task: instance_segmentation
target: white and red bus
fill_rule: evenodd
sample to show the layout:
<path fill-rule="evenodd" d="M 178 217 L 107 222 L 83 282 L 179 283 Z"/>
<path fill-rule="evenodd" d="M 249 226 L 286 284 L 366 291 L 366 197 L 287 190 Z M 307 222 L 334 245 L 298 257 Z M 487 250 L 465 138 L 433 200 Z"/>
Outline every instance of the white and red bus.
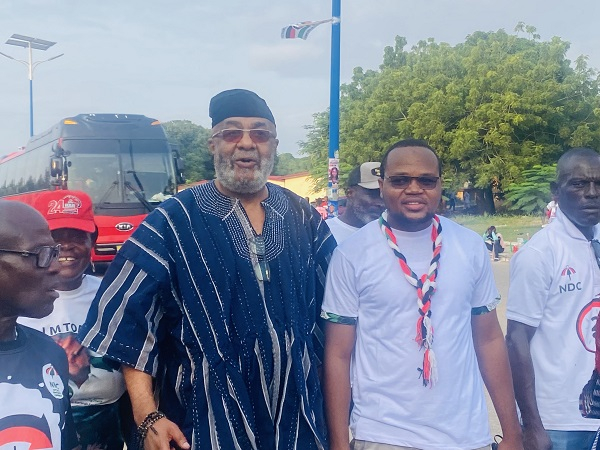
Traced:
<path fill-rule="evenodd" d="M 64 189 L 81 190 L 89 194 L 93 201 L 95 218 L 99 234 L 92 256 L 93 262 L 110 262 L 122 244 L 138 226 L 148 213 L 162 201 L 177 192 L 177 184 L 183 182 L 181 174 L 182 163 L 176 150 L 170 145 L 160 122 L 142 115 L 120 114 L 80 114 L 62 120 L 50 129 L 31 138 L 24 149 L 0 158 L 0 197 L 21 201 L 31 204 L 40 192 L 50 189 Z"/>

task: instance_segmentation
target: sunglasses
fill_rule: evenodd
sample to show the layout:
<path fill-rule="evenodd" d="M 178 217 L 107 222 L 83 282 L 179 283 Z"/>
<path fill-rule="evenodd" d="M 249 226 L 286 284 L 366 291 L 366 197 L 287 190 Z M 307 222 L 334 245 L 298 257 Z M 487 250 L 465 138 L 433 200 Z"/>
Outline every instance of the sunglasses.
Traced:
<path fill-rule="evenodd" d="M 263 236 L 256 236 L 248 239 L 248 243 L 249 251 L 256 257 L 253 263 L 253 267 L 257 280 L 263 282 L 270 282 L 270 268 L 268 262 L 265 260 L 266 248 L 265 242 Z"/>
<path fill-rule="evenodd" d="M 58 258 L 60 251 L 60 243 L 55 246 L 42 246 L 34 251 L 26 251 L 16 250 L 0 249 L 0 252 L 9 253 L 19 254 L 23 257 L 36 256 L 36 266 L 39 268 L 48 268 L 55 259 Z"/>
<path fill-rule="evenodd" d="M 271 131 L 263 129 L 224 129 L 212 135 L 211 138 L 217 137 L 222 139 L 226 142 L 231 143 L 238 143 L 242 138 L 246 131 L 249 135 L 250 139 L 255 143 L 265 143 L 276 136 Z"/>
<path fill-rule="evenodd" d="M 599 267 L 600 267 L 600 241 L 599 241 L 595 239 L 590 241 L 596 258 L 596 261 Z"/>
<path fill-rule="evenodd" d="M 427 190 L 431 190 L 436 188 L 438 181 L 441 177 L 429 176 L 421 176 L 415 177 L 400 175 L 398 176 L 393 176 L 385 177 L 386 180 L 391 184 L 393 188 L 401 189 L 405 189 L 409 187 L 413 180 L 415 180 L 420 189 Z"/>

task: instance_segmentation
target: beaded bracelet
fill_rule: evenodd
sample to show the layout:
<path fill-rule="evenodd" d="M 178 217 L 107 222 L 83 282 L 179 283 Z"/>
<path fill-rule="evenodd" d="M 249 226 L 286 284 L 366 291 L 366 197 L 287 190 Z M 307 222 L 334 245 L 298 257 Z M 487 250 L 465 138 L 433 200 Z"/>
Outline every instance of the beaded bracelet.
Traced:
<path fill-rule="evenodd" d="M 151 430 L 156 434 L 158 434 L 153 425 L 159 420 L 166 417 L 166 415 L 159 411 L 154 411 L 149 413 L 138 427 L 137 429 L 139 448 L 143 448 L 143 444 L 149 430 Z"/>

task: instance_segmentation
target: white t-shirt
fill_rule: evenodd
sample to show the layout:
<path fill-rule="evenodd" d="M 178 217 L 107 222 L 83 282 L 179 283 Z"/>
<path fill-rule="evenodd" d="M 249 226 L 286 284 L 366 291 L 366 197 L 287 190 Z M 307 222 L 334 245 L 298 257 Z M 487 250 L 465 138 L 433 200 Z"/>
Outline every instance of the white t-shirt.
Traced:
<path fill-rule="evenodd" d="M 70 356 L 79 345 L 69 342 L 77 337 L 77 333 L 85 320 L 91 303 L 99 287 L 101 280 L 95 276 L 86 275 L 80 288 L 70 291 L 59 291 L 59 298 L 55 299 L 53 313 L 41 319 L 19 318 L 17 322 L 38 330 L 54 338 L 56 342 L 64 348 L 68 357 L 70 370 L 77 370 Z M 81 351 L 88 351 L 88 357 L 83 360 L 85 367 L 89 358 L 89 373 L 86 380 L 79 386 L 70 375 L 69 387 L 72 392 L 71 403 L 73 407 L 82 406 L 111 404 L 118 400 L 125 391 L 124 379 L 120 371 L 108 366 L 99 354 L 85 348 Z"/>
<path fill-rule="evenodd" d="M 431 308 L 434 333 L 433 349 L 437 359 L 439 381 L 432 388 L 424 387 L 417 368 L 422 367 L 423 353 L 415 342 L 417 320 L 419 316 L 416 289 L 406 280 L 396 257 L 388 245 L 376 220 L 358 230 L 351 241 L 346 241 L 335 250 L 328 270 L 323 312 L 357 319 L 355 348 L 352 359 L 351 378 L 354 405 L 351 416 L 351 430 L 356 439 L 419 448 L 446 450 L 471 450 L 491 443 L 483 385 L 473 345 L 471 324 L 472 308 L 482 307 L 495 308 L 500 298 L 495 286 L 487 250 L 477 234 L 441 216 L 442 232 L 442 245 L 436 292 L 433 296 Z M 428 270 L 432 254 L 431 227 L 420 232 L 410 233 L 394 230 L 400 248 L 414 272 L 419 276 Z"/>
<path fill-rule="evenodd" d="M 325 220 L 338 245 L 356 232 L 359 228 L 350 225 L 345 223 L 338 217 Z"/>
<path fill-rule="evenodd" d="M 555 219 L 556 217 L 556 212 L 558 207 L 558 203 L 556 201 L 552 200 L 546 205 L 546 209 L 549 211 L 548 222 L 549 223 Z"/>
<path fill-rule="evenodd" d="M 537 233 L 510 259 L 510 283 L 506 318 L 537 328 L 530 344 L 534 370 L 537 406 L 545 429 L 569 431 L 585 430 L 596 431 L 600 425 L 600 420 L 582 418 L 578 408 L 578 399 L 583 387 L 589 379 L 594 368 L 596 320 L 600 309 L 600 272 L 590 243 L 558 208 L 556 219 Z M 596 226 L 594 236 L 600 236 L 600 227 Z"/>

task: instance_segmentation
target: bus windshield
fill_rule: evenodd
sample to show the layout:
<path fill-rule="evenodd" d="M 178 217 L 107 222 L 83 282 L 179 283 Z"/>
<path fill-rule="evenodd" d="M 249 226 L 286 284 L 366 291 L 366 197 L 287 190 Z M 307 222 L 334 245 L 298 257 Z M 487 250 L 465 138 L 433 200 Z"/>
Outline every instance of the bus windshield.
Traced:
<path fill-rule="evenodd" d="M 130 139 L 65 139 L 62 144 L 63 149 L 69 153 L 68 182 L 69 189 L 86 191 L 98 207 L 120 204 L 142 203 L 146 201 L 155 206 L 175 193 L 175 181 L 168 174 L 174 173 L 171 151 L 166 141 L 158 140 Z"/>

